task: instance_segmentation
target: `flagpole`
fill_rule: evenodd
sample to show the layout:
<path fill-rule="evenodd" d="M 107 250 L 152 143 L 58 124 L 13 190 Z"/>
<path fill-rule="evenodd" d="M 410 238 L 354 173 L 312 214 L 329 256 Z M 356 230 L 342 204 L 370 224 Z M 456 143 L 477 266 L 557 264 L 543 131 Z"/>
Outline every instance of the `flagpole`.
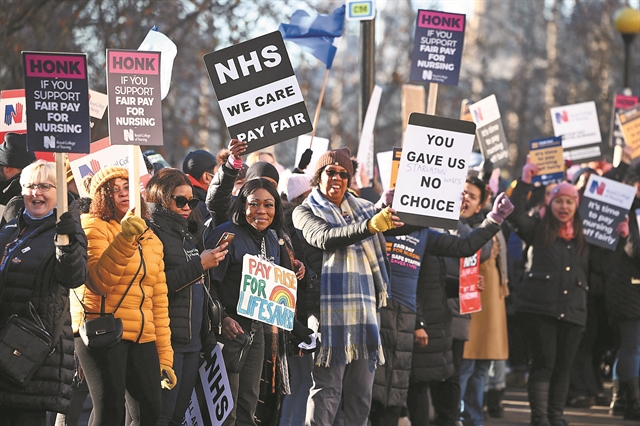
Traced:
<path fill-rule="evenodd" d="M 311 149 L 313 141 L 315 135 L 321 107 L 327 82 L 329 73 L 329 68 L 327 68 L 325 74 L 319 98 L 318 103 L 315 114 L 309 149 Z"/>

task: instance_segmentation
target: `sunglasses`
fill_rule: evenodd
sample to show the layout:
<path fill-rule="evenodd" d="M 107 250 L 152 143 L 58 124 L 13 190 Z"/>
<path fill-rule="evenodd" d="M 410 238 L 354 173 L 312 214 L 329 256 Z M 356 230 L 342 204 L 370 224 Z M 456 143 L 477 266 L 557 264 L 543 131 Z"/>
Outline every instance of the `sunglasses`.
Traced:
<path fill-rule="evenodd" d="M 23 187 L 24 188 L 31 191 L 38 189 L 42 192 L 48 192 L 51 188 L 55 188 L 55 185 L 48 183 L 39 183 L 35 184 L 24 184 Z"/>
<path fill-rule="evenodd" d="M 192 210 L 196 208 L 199 202 L 198 198 L 193 198 L 189 200 L 186 197 L 182 196 L 173 196 L 172 194 L 171 198 L 175 200 L 176 205 L 178 208 L 182 208 L 186 205 Z"/>
<path fill-rule="evenodd" d="M 327 176 L 331 178 L 335 176 L 335 175 L 339 175 L 341 179 L 349 179 L 350 177 L 349 173 L 345 172 L 339 172 L 335 170 L 331 169 L 325 169 Z"/>

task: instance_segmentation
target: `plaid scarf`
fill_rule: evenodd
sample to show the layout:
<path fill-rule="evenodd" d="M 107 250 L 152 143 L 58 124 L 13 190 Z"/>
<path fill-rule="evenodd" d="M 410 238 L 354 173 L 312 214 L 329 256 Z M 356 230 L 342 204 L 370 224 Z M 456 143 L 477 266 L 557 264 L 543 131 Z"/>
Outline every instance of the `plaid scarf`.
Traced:
<path fill-rule="evenodd" d="M 384 236 L 377 234 L 351 245 L 337 248 L 323 253 L 323 264 L 321 274 L 320 307 L 320 329 L 321 337 L 320 348 L 316 355 L 317 366 L 345 365 L 354 360 L 369 359 L 371 368 L 384 364 L 384 360 L 377 317 L 377 307 L 386 306 L 388 274 L 386 260 Z M 376 212 L 374 205 L 367 201 L 355 197 L 347 192 L 340 207 L 329 201 L 315 187 L 306 201 L 313 213 L 333 227 L 345 226 L 370 219 Z"/>

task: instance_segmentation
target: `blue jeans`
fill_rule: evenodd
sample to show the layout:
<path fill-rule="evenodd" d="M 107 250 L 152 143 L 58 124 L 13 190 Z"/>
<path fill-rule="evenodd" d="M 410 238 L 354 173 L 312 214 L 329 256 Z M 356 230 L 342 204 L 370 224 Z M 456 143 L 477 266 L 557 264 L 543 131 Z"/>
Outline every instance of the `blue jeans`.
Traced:
<path fill-rule="evenodd" d="M 158 422 L 158 426 L 180 426 L 183 420 L 192 395 L 193 390 L 197 379 L 200 357 L 199 351 L 182 353 L 174 352 L 173 369 L 178 380 L 176 386 L 171 390 L 162 389 L 162 412 Z"/>
<path fill-rule="evenodd" d="M 313 356 L 310 354 L 304 354 L 301 356 L 288 356 L 287 360 L 289 368 L 290 386 L 291 394 L 285 396 L 282 404 L 281 411 L 280 426 L 288 426 L 303 425 L 305 420 L 307 399 L 308 399 L 310 389 L 313 383 L 311 373 L 313 366 Z"/>
<path fill-rule="evenodd" d="M 463 359 L 460 368 L 460 385 L 463 408 L 461 416 L 464 426 L 482 426 L 483 422 L 483 404 L 485 383 L 489 369 L 491 365 L 491 360 L 475 360 Z"/>
<path fill-rule="evenodd" d="M 640 376 L 640 320 L 637 319 L 633 320 L 629 320 L 618 322 L 621 340 L 620 348 L 618 354 L 617 373 L 620 381 L 625 382 Z"/>

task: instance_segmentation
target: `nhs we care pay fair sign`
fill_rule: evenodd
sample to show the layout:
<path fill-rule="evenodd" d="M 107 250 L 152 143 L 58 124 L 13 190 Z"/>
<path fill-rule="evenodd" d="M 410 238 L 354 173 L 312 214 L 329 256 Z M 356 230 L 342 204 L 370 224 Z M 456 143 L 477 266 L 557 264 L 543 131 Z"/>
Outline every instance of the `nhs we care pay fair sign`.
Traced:
<path fill-rule="evenodd" d="M 394 196 L 393 207 L 402 221 L 413 225 L 455 229 L 460 215 L 461 197 L 468 170 L 468 162 L 475 137 L 476 125 L 471 122 L 416 113 L 412 113 L 406 130 Z"/>
<path fill-rule="evenodd" d="M 204 61 L 219 102 L 223 117 L 232 138 L 244 140 L 248 143 L 247 154 L 312 131 L 312 125 L 281 34 L 278 30 L 266 35 L 204 55 Z"/>
<path fill-rule="evenodd" d="M 240 285 L 240 291 L 237 309 L 238 314 L 264 323 L 288 330 L 293 329 L 296 302 L 297 298 L 297 279 L 294 272 L 249 254 L 245 254 L 243 258 L 242 281 Z"/>

